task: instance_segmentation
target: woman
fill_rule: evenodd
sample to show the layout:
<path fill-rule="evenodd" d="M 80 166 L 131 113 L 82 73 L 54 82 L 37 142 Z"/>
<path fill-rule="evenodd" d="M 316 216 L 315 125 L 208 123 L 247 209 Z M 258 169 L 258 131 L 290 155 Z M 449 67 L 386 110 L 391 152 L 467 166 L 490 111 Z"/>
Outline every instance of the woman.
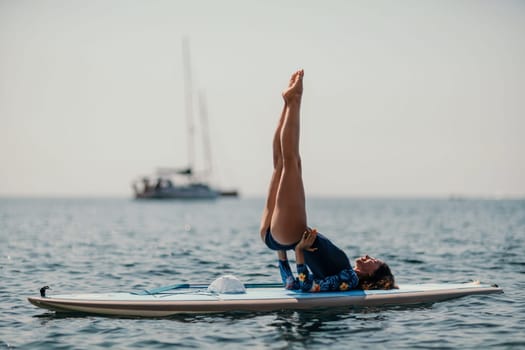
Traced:
<path fill-rule="evenodd" d="M 284 105 L 273 139 L 273 163 L 274 169 L 270 184 L 266 203 L 262 216 L 260 230 L 261 238 L 270 249 L 277 251 L 281 276 L 286 288 L 312 292 L 357 289 L 390 289 L 395 287 L 394 278 L 387 264 L 367 255 L 356 260 L 353 270 L 346 254 L 323 235 L 308 227 L 305 205 L 305 196 L 302 178 L 301 161 L 299 151 L 300 123 L 300 108 L 302 96 L 304 70 L 298 70 L 292 76 L 288 86 L 283 93 Z M 294 277 L 287 259 L 286 250 L 295 250 L 298 278 Z"/>

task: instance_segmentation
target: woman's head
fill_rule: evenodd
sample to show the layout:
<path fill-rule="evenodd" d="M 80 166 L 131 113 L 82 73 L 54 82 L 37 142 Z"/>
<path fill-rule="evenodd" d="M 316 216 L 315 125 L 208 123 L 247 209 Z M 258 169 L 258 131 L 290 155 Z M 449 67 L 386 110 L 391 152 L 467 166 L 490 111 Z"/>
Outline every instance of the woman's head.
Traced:
<path fill-rule="evenodd" d="M 359 278 L 359 283 L 358 288 L 365 290 L 376 289 L 390 289 L 397 288 L 395 285 L 395 280 L 388 265 L 380 260 L 366 255 L 357 259 L 356 260 L 355 265 L 356 265 L 354 269 Z"/>

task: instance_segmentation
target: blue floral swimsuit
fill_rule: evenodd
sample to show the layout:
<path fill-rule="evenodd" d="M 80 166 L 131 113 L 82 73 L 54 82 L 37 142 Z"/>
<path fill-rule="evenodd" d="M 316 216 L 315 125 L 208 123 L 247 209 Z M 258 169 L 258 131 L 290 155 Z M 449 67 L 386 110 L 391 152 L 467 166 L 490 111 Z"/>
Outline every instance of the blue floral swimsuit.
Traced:
<path fill-rule="evenodd" d="M 318 248 L 314 252 L 304 251 L 305 264 L 297 264 L 297 270 L 298 278 L 295 278 L 291 270 L 288 260 L 279 260 L 279 267 L 282 280 L 286 289 L 301 290 L 304 292 L 318 292 L 343 291 L 353 289 L 357 287 L 359 280 L 357 275 L 351 266 L 348 258 L 345 253 L 324 236 L 322 234 L 318 234 L 311 248 Z"/>

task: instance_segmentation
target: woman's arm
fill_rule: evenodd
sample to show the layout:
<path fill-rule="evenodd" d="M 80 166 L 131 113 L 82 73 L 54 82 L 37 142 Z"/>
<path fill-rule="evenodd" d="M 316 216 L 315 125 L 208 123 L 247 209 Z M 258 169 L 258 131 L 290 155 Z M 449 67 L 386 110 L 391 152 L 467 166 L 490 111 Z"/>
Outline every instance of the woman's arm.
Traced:
<path fill-rule="evenodd" d="M 286 289 L 295 290 L 299 289 L 299 284 L 298 280 L 294 277 L 288 261 L 286 251 L 281 250 L 277 252 L 279 263 L 279 268 L 282 281 Z"/>
<path fill-rule="evenodd" d="M 306 292 L 317 292 L 340 291 L 350 290 L 357 287 L 359 280 L 357 275 L 354 270 L 350 267 L 341 271 L 336 275 L 328 276 L 321 279 L 314 279 L 312 275 L 309 273 L 308 269 L 304 263 L 304 249 L 312 252 L 316 250 L 316 248 L 311 248 L 317 235 L 317 229 L 313 229 L 310 231 L 305 231 L 301 240 L 297 245 L 295 250 L 297 266 L 297 270 L 300 289 Z"/>
<path fill-rule="evenodd" d="M 298 282 L 298 287 L 304 292 L 319 292 L 342 291 L 350 290 L 355 288 L 358 286 L 359 280 L 354 270 L 350 267 L 341 271 L 336 275 L 328 276 L 321 279 L 314 279 L 312 274 L 310 274 L 305 264 L 297 264 Z"/>
<path fill-rule="evenodd" d="M 300 242 L 296 245 L 295 252 L 298 278 L 299 282 L 300 289 L 305 292 L 313 292 L 317 291 L 315 287 L 313 276 L 309 273 L 308 269 L 304 263 L 304 250 L 313 251 L 317 249 L 311 247 L 315 240 L 317 236 L 317 229 L 308 230 L 308 229 L 304 232 Z"/>
<path fill-rule="evenodd" d="M 302 237 L 298 244 L 297 244 L 295 248 L 296 262 L 298 264 L 304 264 L 304 250 L 311 252 L 318 250 L 311 247 L 315 241 L 317 234 L 317 229 L 308 229 L 304 232 Z"/>

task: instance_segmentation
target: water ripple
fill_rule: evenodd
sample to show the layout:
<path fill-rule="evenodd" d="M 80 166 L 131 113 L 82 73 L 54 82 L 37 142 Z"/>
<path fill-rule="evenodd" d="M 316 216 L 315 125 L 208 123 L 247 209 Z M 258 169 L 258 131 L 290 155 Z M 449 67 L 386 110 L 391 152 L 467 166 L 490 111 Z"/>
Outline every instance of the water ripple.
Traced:
<path fill-rule="evenodd" d="M 285 349 L 323 348 L 338 349 L 410 348 L 435 349 L 521 348 L 525 346 L 523 327 L 525 320 L 525 263 L 522 252 L 525 241 L 525 201 L 447 200 L 312 199 L 308 201 L 310 222 L 345 249 L 352 260 L 362 254 L 373 254 L 388 261 L 399 283 L 480 281 L 498 284 L 505 290 L 504 294 L 468 297 L 440 303 L 403 307 L 324 309 L 262 313 L 230 313 L 206 315 L 180 315 L 166 318 L 100 317 L 81 314 L 56 314 L 35 308 L 26 301 L 27 296 L 36 295 L 41 286 L 50 284 L 53 293 L 123 291 L 149 288 L 174 283 L 208 283 L 218 276 L 233 273 L 246 282 L 277 282 L 279 278 L 275 255 L 264 247 L 258 236 L 258 219 L 263 203 L 262 199 L 188 203 L 95 199 L 0 199 L 0 298 L 0 347 L 37 349 L 184 348 L 214 349 L 218 347 Z"/>

